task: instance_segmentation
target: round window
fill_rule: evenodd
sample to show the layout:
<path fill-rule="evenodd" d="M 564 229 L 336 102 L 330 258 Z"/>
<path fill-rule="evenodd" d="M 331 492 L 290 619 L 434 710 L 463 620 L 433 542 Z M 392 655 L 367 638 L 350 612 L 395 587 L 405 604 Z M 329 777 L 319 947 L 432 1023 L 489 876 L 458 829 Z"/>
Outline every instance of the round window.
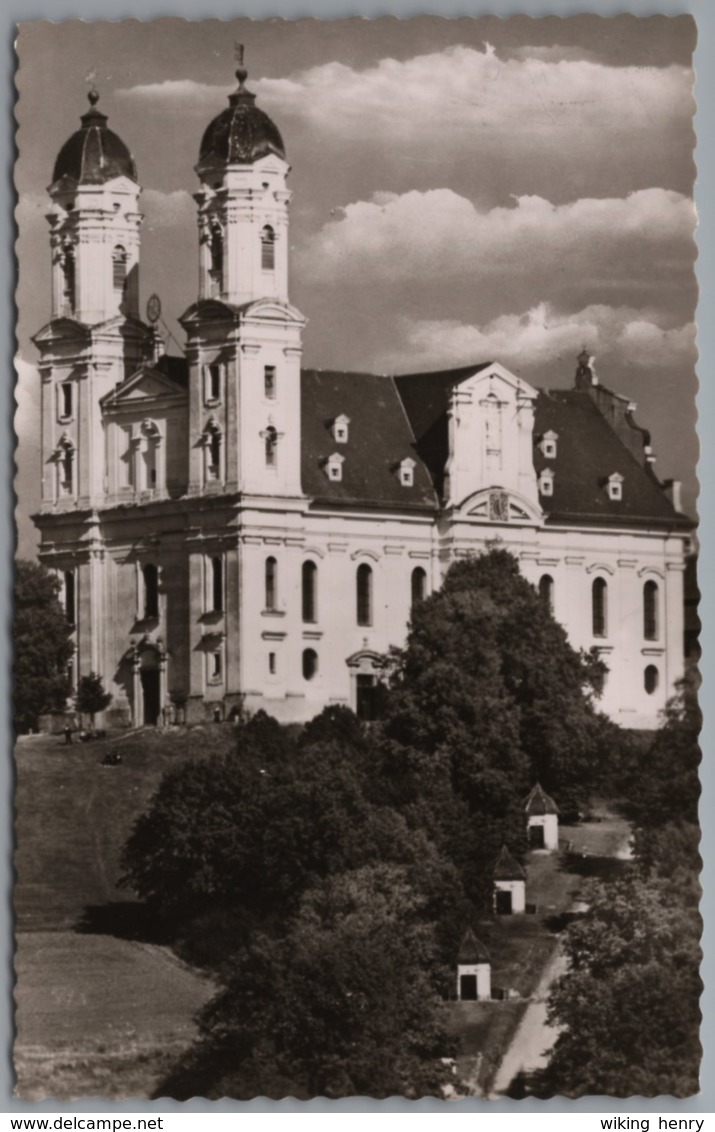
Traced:
<path fill-rule="evenodd" d="M 659 673 L 657 668 L 653 665 L 649 665 L 645 668 L 644 675 L 644 687 L 647 694 L 653 694 L 657 689 L 659 682 Z"/>

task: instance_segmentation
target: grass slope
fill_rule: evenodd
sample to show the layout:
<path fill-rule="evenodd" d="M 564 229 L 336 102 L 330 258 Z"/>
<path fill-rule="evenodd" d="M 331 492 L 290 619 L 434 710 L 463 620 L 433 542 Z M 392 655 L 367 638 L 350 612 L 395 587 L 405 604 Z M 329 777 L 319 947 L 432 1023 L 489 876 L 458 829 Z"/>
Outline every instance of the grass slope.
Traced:
<path fill-rule="evenodd" d="M 16 1005 L 17 1040 L 14 1054 L 19 1096 L 34 1100 L 49 1096 L 64 1099 L 80 1096 L 148 1097 L 193 1036 L 195 1013 L 214 991 L 210 982 L 180 961 L 166 948 L 142 941 L 140 907 L 130 894 L 117 889 L 121 849 L 137 817 L 145 808 L 165 772 L 187 757 L 236 749 L 234 728 L 214 725 L 174 733 L 142 732 L 111 740 L 65 746 L 61 738 L 44 736 L 21 738 L 16 749 Z M 100 766 L 104 754 L 119 749 L 123 764 L 113 769 Z"/>

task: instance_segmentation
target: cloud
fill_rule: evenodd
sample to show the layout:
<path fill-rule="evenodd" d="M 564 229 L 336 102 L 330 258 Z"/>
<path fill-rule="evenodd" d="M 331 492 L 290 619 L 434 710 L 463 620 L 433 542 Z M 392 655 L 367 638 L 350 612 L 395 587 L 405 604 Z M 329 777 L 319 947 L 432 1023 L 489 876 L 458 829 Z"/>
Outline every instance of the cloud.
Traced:
<path fill-rule="evenodd" d="M 599 132 L 606 131 L 611 140 L 624 132 L 646 129 L 652 132 L 675 118 L 685 122 L 692 111 L 692 73 L 685 67 L 610 67 L 583 57 L 571 58 L 571 50 L 530 48 L 501 59 L 488 44 L 483 52 L 461 45 L 404 60 L 385 58 L 362 72 L 338 62 L 320 65 L 290 77 L 261 80 L 255 87 L 277 113 L 307 119 L 324 133 L 341 133 L 347 126 L 352 134 L 389 137 L 402 143 L 417 136 L 426 146 L 460 129 L 474 146 L 499 129 L 508 129 L 510 145 L 520 138 L 533 145 L 560 143 L 576 126 L 587 148 L 599 147 Z"/>
<path fill-rule="evenodd" d="M 196 206 L 189 191 L 179 190 L 167 193 L 150 189 L 143 191 L 141 199 L 141 207 L 145 216 L 145 223 L 150 229 L 180 227 L 191 224 L 195 222 L 196 212 Z"/>
<path fill-rule="evenodd" d="M 512 369 L 539 369 L 551 363 L 559 373 L 563 373 L 563 360 L 574 359 L 584 346 L 593 354 L 605 356 L 622 368 L 648 370 L 658 367 L 691 372 L 696 358 L 694 323 L 666 328 L 657 312 L 593 305 L 571 314 L 560 312 L 549 303 L 542 303 L 525 313 L 502 315 L 483 325 L 470 325 L 454 320 L 418 320 L 403 318 L 398 324 L 395 342 L 375 357 L 375 365 L 386 372 L 418 370 L 467 364 L 472 361 L 498 360 Z"/>
<path fill-rule="evenodd" d="M 648 279 L 656 271 L 690 267 L 693 259 L 695 215 L 692 202 L 678 193 L 655 188 L 632 193 L 627 198 L 583 199 L 559 206 L 539 197 L 517 197 L 510 206 L 483 210 L 448 188 L 423 192 L 377 193 L 369 200 L 349 204 L 341 215 L 325 224 L 302 250 L 299 269 L 329 285 L 339 281 L 358 286 L 384 281 L 394 284 L 428 280 L 430 285 L 463 280 L 477 287 L 497 276 L 528 274 L 540 286 L 553 279 L 560 284 L 565 272 L 571 286 L 580 276 L 592 281 L 599 278 Z"/>
<path fill-rule="evenodd" d="M 159 83 L 141 84 L 126 88 L 120 88 L 115 91 L 115 97 L 122 101 L 145 103 L 150 102 L 164 102 L 174 105 L 178 102 L 189 104 L 200 104 L 211 98 L 220 99 L 222 92 L 225 96 L 229 91 L 229 87 L 219 87 L 186 79 L 184 80 L 167 80 Z"/>

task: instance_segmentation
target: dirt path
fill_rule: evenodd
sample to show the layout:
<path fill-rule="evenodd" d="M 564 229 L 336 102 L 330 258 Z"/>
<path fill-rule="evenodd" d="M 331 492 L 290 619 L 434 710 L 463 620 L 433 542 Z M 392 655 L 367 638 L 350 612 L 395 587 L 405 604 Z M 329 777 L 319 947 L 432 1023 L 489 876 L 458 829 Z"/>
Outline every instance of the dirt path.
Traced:
<path fill-rule="evenodd" d="M 548 997 L 552 984 L 566 972 L 568 964 L 558 942 L 551 958 L 547 963 L 537 988 L 532 998 L 496 1073 L 489 1095 L 491 1100 L 505 1094 L 515 1077 L 521 1072 L 530 1073 L 545 1067 L 548 1063 L 550 1053 L 558 1035 L 558 1030 L 547 1022 Z M 632 858 L 630 829 L 612 848 L 609 856 L 619 860 L 628 860 Z M 584 904 L 577 899 L 572 906 L 572 911 L 583 910 Z"/>

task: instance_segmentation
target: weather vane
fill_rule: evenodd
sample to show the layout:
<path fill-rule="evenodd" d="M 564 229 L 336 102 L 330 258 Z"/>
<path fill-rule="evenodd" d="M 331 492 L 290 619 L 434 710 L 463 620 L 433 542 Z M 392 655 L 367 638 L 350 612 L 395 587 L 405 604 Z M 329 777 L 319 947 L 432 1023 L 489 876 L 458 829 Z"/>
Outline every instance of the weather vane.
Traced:
<path fill-rule="evenodd" d="M 234 42 L 234 54 L 238 67 L 235 73 L 241 87 L 243 84 L 247 76 L 247 71 L 244 65 L 244 45 L 240 43 Z"/>
<path fill-rule="evenodd" d="M 99 96 L 95 83 L 97 76 L 96 69 L 92 68 L 85 74 L 85 81 L 89 86 L 88 97 L 93 106 L 98 100 Z"/>

